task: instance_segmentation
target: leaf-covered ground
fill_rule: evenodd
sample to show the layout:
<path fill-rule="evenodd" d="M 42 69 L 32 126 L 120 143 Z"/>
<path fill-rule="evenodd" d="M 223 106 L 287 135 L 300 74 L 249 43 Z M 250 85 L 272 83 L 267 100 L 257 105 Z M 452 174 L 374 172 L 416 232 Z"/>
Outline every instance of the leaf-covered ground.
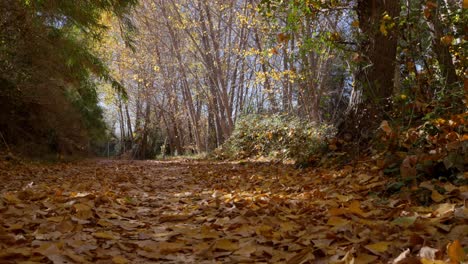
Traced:
<path fill-rule="evenodd" d="M 468 240 L 467 186 L 427 181 L 413 189 L 390 194 L 389 178 L 367 163 L 334 171 L 319 169 L 297 170 L 290 166 L 255 163 L 217 163 L 186 161 L 93 161 L 63 164 L 40 164 L 0 161 L 0 263 L 329 263 L 458 263 L 463 261 Z"/>

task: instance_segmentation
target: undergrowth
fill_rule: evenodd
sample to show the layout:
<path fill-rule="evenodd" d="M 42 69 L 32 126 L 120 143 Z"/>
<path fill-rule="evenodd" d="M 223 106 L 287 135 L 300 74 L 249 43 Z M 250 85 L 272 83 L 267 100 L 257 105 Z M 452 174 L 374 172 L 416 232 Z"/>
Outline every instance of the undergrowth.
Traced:
<path fill-rule="evenodd" d="M 334 127 L 324 124 L 317 124 L 304 121 L 296 117 L 292 117 L 283 115 L 246 115 L 237 121 L 235 128 L 231 136 L 222 147 L 216 150 L 215 154 L 218 158 L 231 159 L 253 158 L 266 157 L 283 160 L 287 159 L 291 159 L 295 161 L 299 164 L 306 163 L 314 159 L 314 156 L 324 152 L 327 148 L 326 139 L 335 135 L 335 131 Z"/>

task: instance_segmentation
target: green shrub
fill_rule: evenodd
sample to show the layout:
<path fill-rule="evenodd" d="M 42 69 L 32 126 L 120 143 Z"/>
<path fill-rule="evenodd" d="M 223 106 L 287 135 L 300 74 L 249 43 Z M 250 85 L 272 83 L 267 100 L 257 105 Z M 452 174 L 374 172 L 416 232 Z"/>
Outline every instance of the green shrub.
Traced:
<path fill-rule="evenodd" d="M 315 155 L 325 150 L 327 145 L 325 141 L 326 137 L 334 136 L 335 130 L 331 125 L 319 125 L 301 120 L 296 117 L 290 117 L 282 115 L 247 115 L 238 120 L 232 135 L 219 150 L 217 150 L 218 157 L 227 158 L 269 157 L 283 159 L 292 159 L 300 163 L 307 162 Z"/>

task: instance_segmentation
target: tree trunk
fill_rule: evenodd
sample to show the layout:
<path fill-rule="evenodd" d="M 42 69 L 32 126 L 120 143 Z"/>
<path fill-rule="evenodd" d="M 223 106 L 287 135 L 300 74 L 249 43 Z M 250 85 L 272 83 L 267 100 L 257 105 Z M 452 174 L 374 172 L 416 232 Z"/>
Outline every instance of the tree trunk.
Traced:
<path fill-rule="evenodd" d="M 449 45 L 443 43 L 441 40 L 446 34 L 444 34 L 444 26 L 440 18 L 440 3 L 430 12 L 428 20 L 428 25 L 431 30 L 429 32 L 431 33 L 433 49 L 439 64 L 440 69 L 445 80 L 447 85 L 453 84 L 458 81 L 458 79 L 453 62 L 452 57 L 449 50 Z"/>
<path fill-rule="evenodd" d="M 374 106 L 382 106 L 387 104 L 387 99 L 392 95 L 393 87 L 393 79 L 396 59 L 397 39 L 397 35 L 392 33 L 390 28 L 387 27 L 388 32 L 386 36 L 379 28 L 386 13 L 392 19 L 399 16 L 401 6 L 399 0 L 358 0 L 357 11 L 361 30 L 367 36 L 367 40 L 361 46 L 364 55 L 368 58 L 367 65 L 364 66 L 358 77 L 361 84 L 364 90 L 364 101 Z"/>

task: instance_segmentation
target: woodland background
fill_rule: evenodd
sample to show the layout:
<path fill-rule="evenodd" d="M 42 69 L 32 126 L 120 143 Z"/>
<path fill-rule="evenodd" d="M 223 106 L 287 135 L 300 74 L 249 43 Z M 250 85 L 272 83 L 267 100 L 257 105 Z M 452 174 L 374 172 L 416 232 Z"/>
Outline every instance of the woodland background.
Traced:
<path fill-rule="evenodd" d="M 35 155 L 47 153 L 109 155 L 120 155 L 140 159 L 169 155 L 211 153 L 218 148 L 217 157 L 240 157 L 265 156 L 276 158 L 291 158 L 305 162 L 313 161 L 313 156 L 324 151 L 346 149 L 365 154 L 370 141 L 375 149 L 390 148 L 403 151 L 429 144 L 426 136 L 456 132 L 457 141 L 464 139 L 462 128 L 453 125 L 446 133 L 439 127 L 450 120 L 458 125 L 466 118 L 466 1 L 445 0 L 431 1 L 269 0 L 210 1 L 202 0 L 82 1 L 74 4 L 70 1 L 4 0 L 0 5 L 0 127 L 2 146 Z"/>

